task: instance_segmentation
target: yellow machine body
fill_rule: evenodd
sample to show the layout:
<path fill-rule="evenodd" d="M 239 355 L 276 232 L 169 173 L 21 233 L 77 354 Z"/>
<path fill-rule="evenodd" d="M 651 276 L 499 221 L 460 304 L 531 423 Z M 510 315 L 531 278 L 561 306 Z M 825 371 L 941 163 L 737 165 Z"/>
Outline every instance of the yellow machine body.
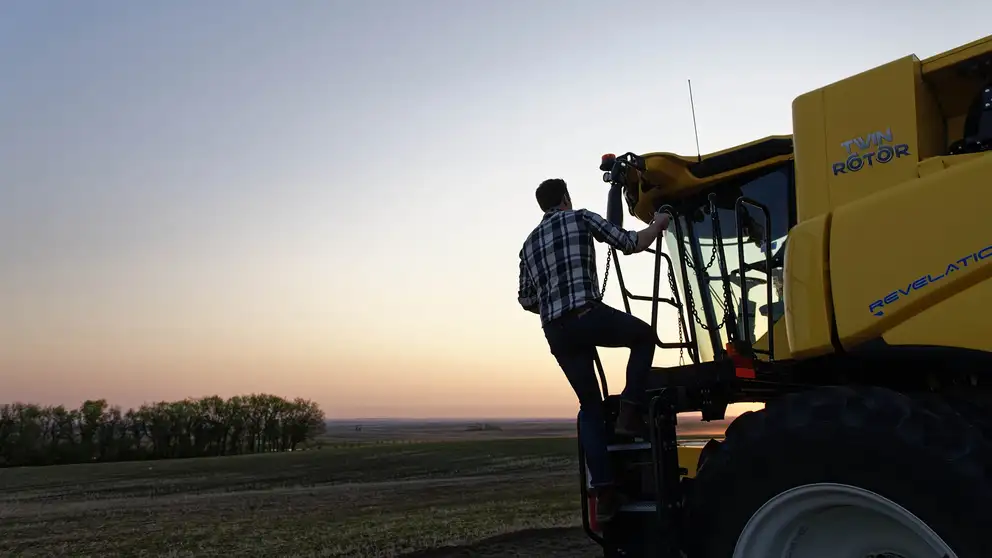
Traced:
<path fill-rule="evenodd" d="M 969 108 L 985 84 L 968 71 L 977 64 L 992 64 L 992 35 L 922 61 L 910 55 L 799 96 L 793 103 L 793 151 L 762 147 L 791 136 L 775 136 L 698 158 L 665 153 L 644 154 L 644 170 L 627 179 L 627 187 L 638 192 L 630 213 L 647 223 L 657 206 L 790 162 L 794 165 L 795 225 L 788 231 L 784 270 L 784 316 L 775 323 L 776 358 L 808 358 L 854 347 L 878 338 L 890 345 L 940 346 L 992 351 L 992 339 L 986 317 L 992 313 L 992 157 L 992 151 L 949 156 L 950 145 L 962 138 Z M 689 168 L 720 157 L 726 168 L 700 179 Z M 754 346 L 767 345 L 766 333 Z M 736 164 L 726 163 L 739 153 Z"/>
<path fill-rule="evenodd" d="M 702 452 L 702 447 L 679 445 L 677 449 L 678 455 L 678 459 L 680 466 L 685 468 L 687 473 L 683 476 L 690 478 L 694 478 L 696 473 L 697 466 Z"/>
<path fill-rule="evenodd" d="M 639 189 L 640 194 L 632 212 L 637 218 L 649 224 L 653 218 L 654 210 L 660 199 L 672 200 L 736 178 L 761 172 L 762 170 L 792 159 L 792 153 L 779 154 L 769 149 L 761 149 L 766 145 L 777 140 L 791 141 L 791 136 L 771 136 L 750 143 L 699 157 L 691 157 L 665 152 L 644 153 L 646 171 L 629 176 L 630 185 Z M 693 165 L 725 157 L 733 158 L 736 165 L 727 167 L 724 171 L 702 178 L 696 177 L 690 169 Z"/>

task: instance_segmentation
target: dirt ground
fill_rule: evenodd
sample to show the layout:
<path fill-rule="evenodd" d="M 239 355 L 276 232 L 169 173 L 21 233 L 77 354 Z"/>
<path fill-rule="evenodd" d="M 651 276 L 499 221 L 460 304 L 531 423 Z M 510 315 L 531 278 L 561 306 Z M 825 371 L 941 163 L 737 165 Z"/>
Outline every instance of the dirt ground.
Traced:
<path fill-rule="evenodd" d="M 465 425 L 420 425 L 389 429 L 381 425 L 341 427 L 318 449 L 300 452 L 208 458 L 0 469 L 0 556 L 35 557 L 239 557 L 446 558 L 477 557 L 592 558 L 603 554 L 582 532 L 575 439 L 553 437 L 554 431 L 565 432 L 564 426 L 542 424 L 490 425 L 480 432 Z M 498 439 L 525 431 L 531 438 Z"/>
<path fill-rule="evenodd" d="M 431 549 L 467 545 L 469 555 L 492 556 L 553 556 L 547 552 L 564 544 L 561 540 L 527 536 L 528 530 L 575 527 L 580 523 L 574 439 L 539 438 L 535 439 L 392 444 L 337 448 L 282 454 L 10 469 L 0 470 L 0 556 L 77 557 L 145 556 L 182 557 L 313 557 L 382 558 Z M 525 545 L 525 554 L 512 549 Z M 509 539 L 490 540 L 505 534 Z"/>
<path fill-rule="evenodd" d="M 540 529 L 529 529 L 486 539 L 473 544 L 461 546 L 452 546 L 403 555 L 403 558 L 507 558 L 511 557 L 542 558 L 602 558 L 602 551 L 596 544 L 588 539 L 581 528 Z"/>

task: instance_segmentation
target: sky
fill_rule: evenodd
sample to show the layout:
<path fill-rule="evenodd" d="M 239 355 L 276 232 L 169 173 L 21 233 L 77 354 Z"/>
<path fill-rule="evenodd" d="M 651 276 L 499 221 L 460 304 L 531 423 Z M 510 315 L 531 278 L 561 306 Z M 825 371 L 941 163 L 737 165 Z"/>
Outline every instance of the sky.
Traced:
<path fill-rule="evenodd" d="M 602 153 L 664 151 L 694 154 L 695 144 L 686 80 L 692 79 L 700 146 L 706 153 L 774 134 L 791 134 L 791 102 L 797 95 L 908 54 L 926 57 L 986 35 L 992 7 L 988 2 L 948 2 L 939 11 L 924 3 L 836 5 L 807 2 L 595 2 L 584 0 L 432 0 L 163 2 L 6 0 L 0 4 L 0 400 L 74 405 L 90 397 L 128 407 L 159 400 L 259 392 L 313 398 L 332 417 L 570 417 L 578 408 L 573 394 L 549 352 L 537 318 L 516 303 L 517 257 L 522 240 L 541 218 L 533 190 L 546 177 L 568 180 L 574 203 L 605 214 L 607 188 L 597 167 Z M 650 256 L 622 259 L 626 280 L 643 293 L 650 288 Z M 622 387 L 626 349 L 601 349 L 613 391 Z M 614 275 L 605 301 L 622 308 Z M 674 334 L 674 315 L 662 316 L 661 337 Z M 658 350 L 656 365 L 677 362 L 677 353 Z M 647 318 L 648 304 L 634 311 Z"/>

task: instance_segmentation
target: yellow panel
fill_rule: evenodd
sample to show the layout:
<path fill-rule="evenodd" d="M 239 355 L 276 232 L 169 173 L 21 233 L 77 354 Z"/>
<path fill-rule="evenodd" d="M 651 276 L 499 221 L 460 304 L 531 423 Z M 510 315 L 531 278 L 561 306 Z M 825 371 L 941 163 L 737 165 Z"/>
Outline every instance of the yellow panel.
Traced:
<path fill-rule="evenodd" d="M 978 72 L 963 71 L 981 56 L 992 56 L 992 36 L 980 40 L 925 60 L 921 65 L 922 80 L 926 82 L 928 89 L 939 102 L 938 112 L 943 120 L 940 141 L 945 150 L 955 141 L 963 137 L 966 115 L 976 96 L 987 83 Z"/>
<path fill-rule="evenodd" d="M 920 162 L 918 166 L 918 173 L 919 177 L 926 177 L 941 172 L 950 167 L 967 163 L 975 159 L 983 157 L 988 153 L 970 153 L 966 154 L 952 156 L 934 157 Z"/>
<path fill-rule="evenodd" d="M 918 61 L 915 56 L 908 56 L 831 85 L 824 89 L 824 116 L 829 125 L 826 131 L 827 156 L 829 160 L 829 184 L 831 205 L 835 208 L 916 177 L 918 159 L 916 78 Z"/>
<path fill-rule="evenodd" d="M 987 216 L 992 200 L 989 180 L 992 175 L 992 153 L 987 153 L 936 171 L 928 165 L 921 166 L 929 174 L 834 210 L 830 229 L 830 269 L 833 300 L 839 339 L 845 347 L 852 347 L 892 329 L 926 309 L 943 301 L 992 275 L 992 220 Z"/>
<path fill-rule="evenodd" d="M 830 162 L 827 158 L 826 133 L 823 106 L 824 95 L 821 89 L 797 97 L 792 104 L 794 137 L 797 220 L 801 222 L 828 212 L 830 208 L 828 177 Z"/>
<path fill-rule="evenodd" d="M 828 353 L 834 349 L 831 340 L 831 288 L 827 254 L 828 231 L 831 226 L 831 214 L 825 214 L 800 223 L 791 229 L 786 247 L 784 293 L 786 313 L 785 318 L 789 347 L 794 358 L 806 358 Z"/>
<path fill-rule="evenodd" d="M 677 449 L 679 464 L 679 466 L 688 469 L 687 477 L 694 478 L 700 454 L 703 448 L 697 447 L 678 446 Z"/>
<path fill-rule="evenodd" d="M 935 94 L 935 90 L 932 84 L 925 82 L 921 70 L 921 65 L 914 64 L 914 76 L 917 114 L 916 115 L 917 124 L 918 158 L 923 161 L 928 158 L 942 155 L 947 151 L 948 145 L 945 120 Z"/>
<path fill-rule="evenodd" d="M 987 351 L 992 351 L 992 336 L 990 330 L 989 317 L 992 312 L 992 281 L 985 280 L 910 318 L 883 335 L 883 340 L 892 345 L 923 345 L 955 347 Z"/>
<path fill-rule="evenodd" d="M 775 348 L 774 360 L 784 360 L 793 358 L 787 333 L 786 319 L 780 317 L 773 325 Z M 767 333 L 753 343 L 753 348 L 768 351 L 768 337 Z M 767 360 L 767 356 L 760 354 L 756 357 L 760 360 Z M 766 318 L 762 315 L 759 319 Z"/>

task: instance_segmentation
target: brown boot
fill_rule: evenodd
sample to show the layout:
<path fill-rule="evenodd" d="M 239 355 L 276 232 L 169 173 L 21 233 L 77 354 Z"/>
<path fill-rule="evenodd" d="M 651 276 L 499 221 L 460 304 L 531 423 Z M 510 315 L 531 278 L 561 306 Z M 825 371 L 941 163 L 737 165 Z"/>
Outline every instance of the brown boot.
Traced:
<path fill-rule="evenodd" d="M 601 524 L 611 521 L 626 501 L 626 498 L 612 486 L 604 486 L 594 489 L 594 494 L 596 498 L 596 521 Z"/>
<path fill-rule="evenodd" d="M 615 427 L 615 431 L 617 435 L 623 436 L 647 438 L 648 432 L 647 424 L 644 421 L 639 410 L 635 404 L 625 401 L 621 401 L 619 412 Z"/>

